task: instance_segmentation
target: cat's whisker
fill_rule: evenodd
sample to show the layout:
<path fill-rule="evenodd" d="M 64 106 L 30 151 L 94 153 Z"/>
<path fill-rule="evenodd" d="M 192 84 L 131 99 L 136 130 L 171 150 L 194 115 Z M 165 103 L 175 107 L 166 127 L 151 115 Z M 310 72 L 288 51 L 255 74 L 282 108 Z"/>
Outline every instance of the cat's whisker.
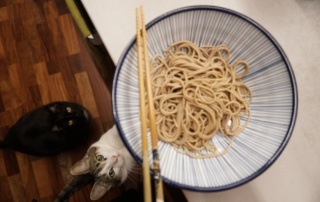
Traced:
<path fill-rule="evenodd" d="M 132 172 L 136 172 L 135 173 L 139 172 L 143 171 L 142 170 L 141 166 L 138 166 L 134 164 L 131 165 L 133 166 L 129 166 L 132 168 L 128 171 Z"/>
<path fill-rule="evenodd" d="M 132 170 L 128 171 L 131 173 L 140 174 L 142 173 L 139 171 Z"/>
<path fill-rule="evenodd" d="M 141 170 L 139 171 L 133 168 L 134 169 L 127 169 L 129 173 L 133 173 L 140 174 L 141 172 Z"/>
<path fill-rule="evenodd" d="M 132 168 L 133 169 L 142 170 L 142 167 L 140 165 L 136 164 L 137 165 Z"/>
<path fill-rule="evenodd" d="M 139 182 L 139 178 L 132 175 L 128 175 L 127 180 L 128 180 L 132 183 L 134 184 Z"/>
<path fill-rule="evenodd" d="M 125 169 L 129 172 L 127 173 L 132 173 L 141 174 L 141 168 L 140 171 L 136 171 L 136 168 L 135 167 L 131 169 Z M 124 171 L 126 170 L 122 167 L 119 168 L 123 171 Z M 131 165 L 131 167 L 132 167 L 132 166 Z"/>

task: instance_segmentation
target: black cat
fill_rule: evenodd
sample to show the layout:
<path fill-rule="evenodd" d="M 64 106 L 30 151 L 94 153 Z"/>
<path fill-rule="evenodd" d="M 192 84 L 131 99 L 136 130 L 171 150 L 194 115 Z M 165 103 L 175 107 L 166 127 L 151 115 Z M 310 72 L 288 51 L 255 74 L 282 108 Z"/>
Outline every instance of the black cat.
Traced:
<path fill-rule="evenodd" d="M 67 102 L 54 102 L 34 110 L 28 113 L 18 120 L 17 123 L 10 128 L 4 140 L 5 141 L 0 141 L 0 148 L 4 148 L 6 147 L 25 153 L 38 156 L 48 156 L 57 154 L 64 151 L 69 150 L 80 144 L 88 136 L 90 128 L 90 115 L 89 111 L 79 104 Z"/>

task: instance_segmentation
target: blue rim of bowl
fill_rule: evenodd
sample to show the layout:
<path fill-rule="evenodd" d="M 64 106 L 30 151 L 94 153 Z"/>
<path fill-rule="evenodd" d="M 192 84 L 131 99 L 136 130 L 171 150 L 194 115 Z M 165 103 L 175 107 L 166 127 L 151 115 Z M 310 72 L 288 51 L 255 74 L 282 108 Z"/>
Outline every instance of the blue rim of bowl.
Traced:
<path fill-rule="evenodd" d="M 293 92 L 292 97 L 293 102 L 292 109 L 290 124 L 288 128 L 287 133 L 283 141 L 275 153 L 266 163 L 266 164 L 254 173 L 247 177 L 239 181 L 229 184 L 223 186 L 215 187 L 199 187 L 189 186 L 184 184 L 178 183 L 167 178 L 163 177 L 162 178 L 164 182 L 172 186 L 191 191 L 208 192 L 222 191 L 237 187 L 246 183 L 252 180 L 257 177 L 265 171 L 275 162 L 282 152 L 286 146 L 292 134 L 296 120 L 298 108 L 298 94 L 296 82 L 294 74 L 292 68 L 288 59 L 285 53 L 281 47 L 278 43 L 268 31 L 259 24 L 250 18 L 244 15 L 233 10 L 221 7 L 216 6 L 200 5 L 195 6 L 191 6 L 179 8 L 168 12 L 161 15 L 157 17 L 146 25 L 147 30 L 153 26 L 157 23 L 166 18 L 180 13 L 199 10 L 205 10 L 223 12 L 240 18 L 244 20 L 252 25 L 258 29 L 271 41 L 279 52 L 282 58 L 286 65 L 290 78 L 292 88 Z M 132 155 L 138 163 L 142 163 L 142 159 L 133 151 L 124 135 L 124 133 L 121 127 L 117 110 L 116 91 L 118 81 L 117 79 L 121 70 L 121 67 L 125 59 L 127 54 L 135 43 L 136 41 L 136 36 L 134 36 L 125 49 L 121 56 L 117 65 L 117 68 L 114 76 L 112 92 L 112 99 L 113 111 L 115 122 L 121 138 Z"/>

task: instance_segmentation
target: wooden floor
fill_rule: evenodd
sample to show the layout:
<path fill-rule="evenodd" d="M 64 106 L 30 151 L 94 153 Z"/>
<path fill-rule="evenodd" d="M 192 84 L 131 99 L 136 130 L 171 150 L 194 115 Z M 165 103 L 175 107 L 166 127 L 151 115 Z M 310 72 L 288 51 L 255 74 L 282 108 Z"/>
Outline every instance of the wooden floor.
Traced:
<path fill-rule="evenodd" d="M 80 103 L 90 111 L 93 119 L 91 136 L 87 144 L 70 152 L 64 153 L 54 157 L 42 158 L 32 156 L 6 149 L 0 151 L 0 202 L 7 202 L 14 201 L 19 202 L 52 201 L 64 186 L 71 178 L 69 171 L 70 166 L 82 157 L 90 144 L 95 141 L 108 129 L 114 124 L 111 105 L 111 89 L 112 75 L 105 79 L 102 78 L 99 70 L 94 61 L 87 45 L 78 30 L 63 0 L 0 0 L 0 139 L 3 139 L 9 128 L 24 114 L 33 109 L 54 101 L 70 101 Z M 141 183 L 140 167 L 136 166 L 138 174 L 134 174 L 124 185 L 109 192 L 99 201 L 112 201 L 131 188 L 138 189 Z M 165 185 L 166 201 L 176 201 L 178 195 L 180 201 L 186 201 L 180 191 Z M 73 196 L 71 201 L 89 201 L 89 196 L 91 185 L 89 185 Z M 114 70 L 114 65 L 110 60 L 109 68 Z"/>

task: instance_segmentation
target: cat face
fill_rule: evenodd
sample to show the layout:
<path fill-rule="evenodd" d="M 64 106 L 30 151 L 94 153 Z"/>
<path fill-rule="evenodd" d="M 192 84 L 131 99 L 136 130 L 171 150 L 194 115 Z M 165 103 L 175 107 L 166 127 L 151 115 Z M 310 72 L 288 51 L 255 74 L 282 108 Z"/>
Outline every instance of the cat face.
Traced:
<path fill-rule="evenodd" d="M 95 153 L 96 171 L 96 176 L 99 177 L 105 177 L 112 181 L 112 180 L 119 181 L 122 183 L 126 177 L 125 173 L 123 171 L 123 167 L 125 163 L 123 158 L 120 154 L 121 151 L 118 151 L 112 148 L 97 147 Z"/>
<path fill-rule="evenodd" d="M 87 153 L 84 158 L 76 163 L 70 170 L 71 174 L 76 175 L 84 174 L 89 172 L 96 176 L 96 180 L 91 192 L 90 196 L 91 200 L 96 200 L 103 196 L 111 187 L 117 186 L 124 182 L 128 175 L 129 169 L 126 164 L 124 155 L 121 150 L 119 150 L 109 147 L 90 147 Z"/>
<path fill-rule="evenodd" d="M 65 102 L 57 102 L 47 106 L 47 110 L 53 115 L 52 117 L 52 121 L 53 125 L 51 131 L 54 132 L 67 132 L 82 125 L 83 124 L 87 124 L 90 120 L 90 115 L 88 111 L 81 106 L 76 104 Z"/>

